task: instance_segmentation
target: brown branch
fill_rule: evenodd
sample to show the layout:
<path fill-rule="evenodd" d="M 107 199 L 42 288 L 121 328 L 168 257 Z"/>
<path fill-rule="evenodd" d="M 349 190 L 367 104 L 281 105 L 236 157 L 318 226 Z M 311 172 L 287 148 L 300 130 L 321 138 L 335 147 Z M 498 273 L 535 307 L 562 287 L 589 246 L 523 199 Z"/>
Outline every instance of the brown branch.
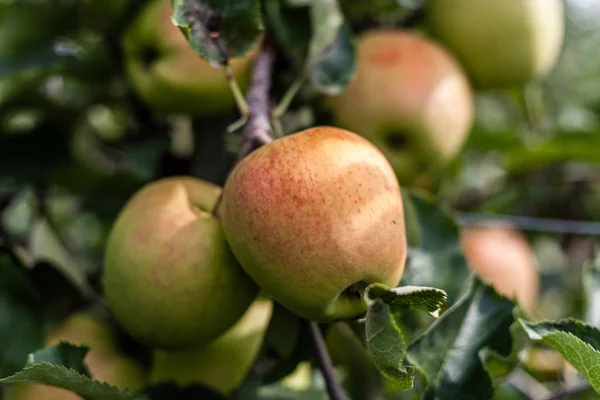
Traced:
<path fill-rule="evenodd" d="M 273 50 L 269 45 L 265 44 L 259 53 L 254 64 L 250 85 L 246 98 L 249 111 L 249 115 L 244 127 L 241 149 L 235 162 L 234 166 L 245 157 L 257 148 L 274 140 L 274 135 L 270 120 L 270 107 L 269 98 L 275 55 Z M 212 215 L 217 215 L 222 198 L 222 194 L 217 200 L 212 211 Z"/>
<path fill-rule="evenodd" d="M 317 323 L 312 321 L 306 321 L 309 329 L 314 346 L 320 368 L 324 378 L 329 396 L 330 400 L 347 400 L 348 398 L 339 383 L 334 373 L 334 367 L 330 356 L 327 350 L 324 338 Z"/>
<path fill-rule="evenodd" d="M 274 140 L 274 135 L 270 120 L 270 112 L 269 95 L 271 84 L 273 65 L 275 56 L 274 52 L 268 45 L 264 45 L 256 59 L 252 75 L 249 89 L 246 97 L 250 113 L 248 120 L 244 128 L 244 135 L 241 150 L 238 156 L 238 162 L 257 148 Z"/>

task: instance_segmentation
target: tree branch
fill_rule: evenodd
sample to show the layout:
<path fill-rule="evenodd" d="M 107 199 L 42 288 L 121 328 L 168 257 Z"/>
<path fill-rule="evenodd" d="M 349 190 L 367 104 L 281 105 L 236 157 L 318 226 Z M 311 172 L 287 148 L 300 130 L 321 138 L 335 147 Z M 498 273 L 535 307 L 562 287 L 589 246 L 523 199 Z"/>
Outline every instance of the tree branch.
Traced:
<path fill-rule="evenodd" d="M 318 360 L 321 372 L 322 372 L 327 388 L 328 393 L 331 400 L 347 400 L 348 398 L 345 394 L 336 377 L 335 377 L 333 364 L 326 347 L 325 341 L 322 335 L 319 327 L 317 323 L 312 321 L 307 321 L 307 322 Z"/>
<path fill-rule="evenodd" d="M 271 82 L 275 57 L 274 51 L 268 44 L 264 44 L 255 61 L 252 73 L 250 84 L 246 98 L 249 111 L 249 115 L 244 127 L 241 149 L 235 162 L 234 166 L 245 157 L 257 148 L 274 140 L 274 135 L 270 120 L 270 112 L 269 95 L 271 87 Z M 212 212 L 216 216 L 221 203 L 222 195 L 217 200 Z"/>
<path fill-rule="evenodd" d="M 264 45 L 256 59 L 247 96 L 247 101 L 250 114 L 247 122 L 244 128 L 244 135 L 241 150 L 238 156 L 238 162 L 258 147 L 271 142 L 275 139 L 270 121 L 270 115 L 269 94 L 271 86 L 271 80 L 275 55 L 273 51 L 268 45 Z"/>

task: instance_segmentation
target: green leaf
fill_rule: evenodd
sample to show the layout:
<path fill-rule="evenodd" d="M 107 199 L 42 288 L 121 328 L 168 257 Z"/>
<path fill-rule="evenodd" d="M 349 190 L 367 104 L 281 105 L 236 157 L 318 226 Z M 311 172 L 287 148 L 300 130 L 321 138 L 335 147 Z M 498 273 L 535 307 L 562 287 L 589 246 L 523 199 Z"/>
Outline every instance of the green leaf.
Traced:
<path fill-rule="evenodd" d="M 311 32 L 310 11 L 307 7 L 292 7 L 285 2 L 278 0 L 264 0 L 263 4 L 267 24 L 272 32 L 274 37 L 282 51 L 290 60 L 298 71 L 303 71 L 305 67 L 310 39 Z"/>
<path fill-rule="evenodd" d="M 487 348 L 505 357 L 509 356 L 512 350 L 512 340 L 508 330 L 514 321 L 513 312 L 515 304 L 500 295 L 490 286 L 471 275 L 468 292 L 462 297 L 409 346 L 406 358 L 424 374 L 428 384 L 428 390 L 437 400 L 472 399 L 490 399 L 493 392 L 492 382 L 480 360 L 480 351 Z"/>
<path fill-rule="evenodd" d="M 138 400 L 147 399 L 145 396 L 133 394 L 129 391 L 121 391 L 117 388 L 108 384 L 93 380 L 86 376 L 74 370 L 61 365 L 57 365 L 44 361 L 29 366 L 9 377 L 0 380 L 0 383 L 36 383 L 59 387 L 72 391 L 91 400 Z"/>
<path fill-rule="evenodd" d="M 596 132 L 579 132 L 577 133 L 565 133 L 551 138 L 538 145 L 527 147 L 521 147 L 505 154 L 505 163 L 507 171 L 512 174 L 533 170 L 549 164 L 579 162 L 596 164 L 600 162 L 600 157 L 598 157 L 598 150 L 600 147 L 600 135 Z"/>
<path fill-rule="evenodd" d="M 88 370 L 84 363 L 84 359 L 90 348 L 86 346 L 77 346 L 63 341 L 57 345 L 45 347 L 29 355 L 28 360 L 25 366 L 26 367 L 32 366 L 39 363 L 46 362 L 56 365 L 61 365 L 85 375 L 89 377 L 90 375 Z"/>
<path fill-rule="evenodd" d="M 337 0 L 319 0 L 311 2 L 311 16 L 313 31 L 309 47 L 308 69 L 310 78 L 314 85 L 323 93 L 330 95 L 341 94 L 355 73 L 355 56 L 354 45 L 349 27 L 345 22 L 338 4 Z"/>
<path fill-rule="evenodd" d="M 364 294 L 368 304 L 365 333 L 366 338 L 367 348 L 375 365 L 383 375 L 397 383 L 402 390 L 407 390 L 413 387 L 414 377 L 414 367 L 403 365 L 407 348 L 407 341 L 400 327 L 396 321 L 390 305 L 386 304 L 384 300 L 380 297 L 369 297 L 369 289 L 367 289 Z M 375 292 L 380 291 L 375 288 Z M 382 293 L 373 293 L 377 295 Z"/>
<path fill-rule="evenodd" d="M 253 47 L 263 31 L 261 17 L 257 0 L 172 0 L 174 5 L 173 23 L 180 27 L 189 40 L 192 49 L 205 59 L 223 64 L 225 60 L 223 50 L 228 58 L 243 56 Z"/>
<path fill-rule="evenodd" d="M 593 326 L 600 327 L 600 256 L 595 261 L 586 267 L 583 274 L 583 284 L 586 301 L 586 321 Z"/>
<path fill-rule="evenodd" d="M 564 319 L 564 320 L 533 323 L 520 319 L 519 321 L 531 339 L 536 341 L 540 341 L 554 348 L 586 378 L 597 392 L 600 393 L 600 330 L 592 326 L 575 319 Z"/>
<path fill-rule="evenodd" d="M 28 277 L 25 269 L 14 254 L 8 248 L 0 247 L 0 376 L 3 377 L 11 374 L 22 368 L 26 361 L 27 355 L 42 345 L 42 338 L 43 314 L 40 304 L 41 298 L 40 294 Z"/>
<path fill-rule="evenodd" d="M 280 357 L 285 358 L 290 357 L 297 343 L 300 330 L 300 318 L 276 302 L 274 302 L 273 312 L 265 337 L 265 344 Z"/>
<path fill-rule="evenodd" d="M 428 196 L 405 191 L 403 195 L 407 217 L 407 231 L 415 242 L 413 247 L 409 249 L 407 265 L 400 286 L 407 285 L 441 288 L 447 293 L 449 305 L 455 302 L 458 297 L 465 280 L 469 275 L 467 264 L 461 249 L 458 225 L 447 209 Z"/>
<path fill-rule="evenodd" d="M 35 68 L 46 69 L 60 64 L 69 63 L 79 63 L 81 60 L 79 53 L 76 48 L 62 45 L 58 43 L 50 43 L 47 47 L 35 50 L 27 53 L 17 58 L 13 58 L 0 64 L 0 79 L 1 79 L 13 74 L 22 72 L 24 70 Z"/>
<path fill-rule="evenodd" d="M 365 295 L 369 300 L 380 299 L 386 304 L 391 306 L 393 314 L 397 314 L 411 308 L 415 308 L 425 311 L 434 317 L 437 318 L 443 305 L 447 300 L 447 295 L 445 291 L 439 289 L 427 287 L 409 286 L 403 286 L 390 289 L 383 285 L 379 284 L 372 284 L 365 290 Z"/>

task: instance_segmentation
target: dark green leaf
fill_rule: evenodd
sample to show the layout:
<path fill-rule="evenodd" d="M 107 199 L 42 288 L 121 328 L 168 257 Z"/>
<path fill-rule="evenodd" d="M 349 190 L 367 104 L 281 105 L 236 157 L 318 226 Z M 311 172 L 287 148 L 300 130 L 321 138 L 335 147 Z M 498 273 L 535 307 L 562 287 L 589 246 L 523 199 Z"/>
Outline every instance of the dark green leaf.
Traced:
<path fill-rule="evenodd" d="M 526 147 L 521 147 L 505 154 L 505 161 L 508 173 L 518 173 L 533 170 L 549 164 L 579 162 L 596 164 L 600 162 L 600 157 L 598 157 L 598 150 L 600 147 L 600 135 L 596 132 L 584 132 L 580 133 L 566 133 L 553 137 L 542 143 L 534 146 Z"/>
<path fill-rule="evenodd" d="M 490 399 L 493 392 L 492 382 L 481 363 L 480 351 L 487 348 L 505 357 L 511 353 L 512 343 L 509 329 L 514 320 L 513 315 L 514 303 L 496 293 L 494 289 L 472 276 L 468 293 L 460 299 L 436 321 L 432 325 L 429 329 L 410 345 L 406 358 L 421 371 L 427 379 L 429 392 L 434 394 L 434 398 L 439 400 L 470 399 Z"/>
<path fill-rule="evenodd" d="M 9 377 L 0 380 L 0 383 L 37 383 L 59 387 L 72 391 L 91 400 L 137 400 L 148 399 L 144 396 L 134 394 L 129 391 L 121 391 L 114 386 L 91 379 L 86 376 L 64 366 L 52 364 L 48 362 L 39 362 L 31 365 L 19 372 Z"/>
<path fill-rule="evenodd" d="M 466 261 L 462 253 L 460 242 L 458 225 L 445 207 L 435 202 L 433 198 L 412 192 L 405 192 L 403 197 L 407 216 L 414 216 L 407 220 L 407 231 L 412 240 L 416 240 L 415 246 L 410 248 L 406 269 L 400 286 L 407 285 L 422 286 L 440 288 L 447 292 L 449 305 L 455 301 L 469 272 Z"/>
<path fill-rule="evenodd" d="M 205 59 L 221 63 L 225 62 L 224 54 L 229 58 L 244 56 L 255 44 L 263 30 L 259 8 L 257 0 L 173 0 L 175 7 L 173 18 L 174 23 L 181 28 L 188 38 L 192 49 Z"/>
<path fill-rule="evenodd" d="M 42 335 L 43 315 L 40 304 L 40 294 L 29 279 L 25 269 L 12 252 L 5 248 L 0 247 L 0 376 L 4 377 L 13 373 L 22 368 L 26 361 L 28 354 L 41 347 L 43 339 Z"/>
<path fill-rule="evenodd" d="M 90 377 L 89 371 L 85 365 L 84 360 L 89 350 L 89 348 L 85 346 L 76 346 L 66 342 L 62 342 L 55 346 L 49 346 L 39 350 L 30 355 L 25 367 L 27 367 L 44 362 L 56 365 L 60 365 Z"/>
<path fill-rule="evenodd" d="M 368 306 L 365 332 L 366 336 L 367 348 L 374 363 L 381 373 L 398 384 L 401 389 L 407 390 L 413 387 L 414 375 L 414 367 L 403 365 L 406 353 L 407 345 L 406 339 L 397 323 L 390 307 L 381 298 L 367 298 Z"/>
<path fill-rule="evenodd" d="M 542 342 L 554 348 L 568 361 L 589 381 L 596 391 L 600 394 L 600 330 L 579 320 L 572 319 L 535 323 L 528 322 L 521 319 L 521 324 L 525 329 L 530 339 Z"/>
<path fill-rule="evenodd" d="M 386 304 L 390 306 L 393 313 L 398 314 L 408 309 L 414 308 L 422 310 L 437 318 L 442 307 L 447 299 L 447 295 L 443 290 L 439 289 L 426 287 L 406 286 L 397 287 L 392 289 L 380 284 L 372 284 L 365 290 L 365 295 L 368 300 L 380 299 Z"/>

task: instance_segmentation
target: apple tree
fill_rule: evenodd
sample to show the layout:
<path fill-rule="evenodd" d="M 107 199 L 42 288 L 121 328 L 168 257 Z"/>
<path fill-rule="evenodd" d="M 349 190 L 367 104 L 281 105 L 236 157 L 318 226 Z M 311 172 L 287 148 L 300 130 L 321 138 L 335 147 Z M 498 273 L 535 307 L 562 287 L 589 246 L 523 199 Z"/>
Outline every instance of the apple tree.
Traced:
<path fill-rule="evenodd" d="M 598 399 L 600 395 L 600 57 L 600 0 L 3 0 L 0 9 L 0 399 L 164 400 L 168 399 L 519 400 Z"/>

